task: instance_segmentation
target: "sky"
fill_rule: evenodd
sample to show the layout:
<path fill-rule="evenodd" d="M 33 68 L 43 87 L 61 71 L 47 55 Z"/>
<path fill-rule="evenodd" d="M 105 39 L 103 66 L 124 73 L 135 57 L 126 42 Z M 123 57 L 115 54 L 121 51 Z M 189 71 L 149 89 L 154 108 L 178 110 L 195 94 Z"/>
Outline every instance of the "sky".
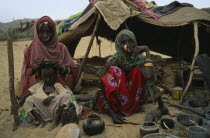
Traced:
<path fill-rule="evenodd" d="M 13 20 L 27 18 L 39 18 L 45 15 L 51 16 L 50 17 L 54 20 L 59 19 L 65 19 L 69 17 L 69 16 L 77 13 L 83 11 L 88 4 L 89 4 L 89 0 L 56 0 L 58 1 L 52 0 L 4 0 L 0 0 L 1 1 L 0 14 L 0 22 L 4 23 L 9 22 Z M 185 2 L 193 4 L 195 8 L 205 8 L 210 7 L 210 0 L 176 0 L 180 2 Z M 161 6 L 166 5 L 175 0 L 154 0 L 158 6 Z"/>

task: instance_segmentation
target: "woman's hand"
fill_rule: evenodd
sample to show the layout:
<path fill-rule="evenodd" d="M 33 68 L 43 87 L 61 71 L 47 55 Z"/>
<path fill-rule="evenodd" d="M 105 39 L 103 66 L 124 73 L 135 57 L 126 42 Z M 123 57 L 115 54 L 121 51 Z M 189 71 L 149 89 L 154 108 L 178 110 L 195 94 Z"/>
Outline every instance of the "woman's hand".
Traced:
<path fill-rule="evenodd" d="M 134 59 L 135 59 L 139 56 L 138 55 L 144 52 L 148 53 L 149 51 L 149 47 L 147 46 L 136 46 L 133 51 L 131 58 Z"/>
<path fill-rule="evenodd" d="M 59 74 L 63 75 L 67 73 L 67 71 L 66 67 L 63 66 L 57 63 L 55 66 L 56 68 L 59 72 Z"/>
<path fill-rule="evenodd" d="M 103 90 L 98 90 L 97 94 L 102 101 L 103 102 L 105 111 L 107 111 L 112 118 L 113 122 L 116 124 L 125 124 L 126 123 L 122 117 L 118 114 L 114 112 L 109 104 L 110 103 L 106 100 L 105 96 L 104 91 L 104 86 L 101 84 L 103 88 L 102 87 Z M 102 83 L 101 81 L 100 83 Z"/>
<path fill-rule="evenodd" d="M 37 60 L 34 65 L 32 71 L 32 76 L 34 74 L 41 69 L 41 68 L 44 63 L 44 61 L 42 60 Z"/>
<path fill-rule="evenodd" d="M 51 102 L 55 97 L 56 96 L 50 96 L 46 98 L 45 98 L 42 103 L 44 104 L 42 105 L 48 106 L 49 106 L 49 105 Z"/>
<path fill-rule="evenodd" d="M 125 123 L 124 118 L 116 113 L 111 109 L 109 109 L 109 113 L 112 118 L 113 122 L 116 124 L 126 124 L 126 121 Z"/>

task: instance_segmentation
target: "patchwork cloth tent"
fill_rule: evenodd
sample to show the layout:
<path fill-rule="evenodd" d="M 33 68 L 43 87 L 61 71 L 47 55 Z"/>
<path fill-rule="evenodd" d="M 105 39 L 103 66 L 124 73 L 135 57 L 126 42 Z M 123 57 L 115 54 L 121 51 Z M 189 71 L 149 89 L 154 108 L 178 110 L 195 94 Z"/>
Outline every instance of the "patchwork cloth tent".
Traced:
<path fill-rule="evenodd" d="M 97 36 L 103 37 L 109 40 L 114 41 L 117 33 L 122 29 L 127 28 L 132 31 L 133 31 L 137 38 L 138 45 L 145 45 L 149 46 L 151 50 L 165 54 L 174 57 L 179 57 L 183 58 L 187 60 L 191 60 L 194 53 L 194 48 L 195 44 L 194 39 L 194 35 L 193 22 L 198 21 L 199 25 L 198 35 L 200 48 L 201 53 L 206 53 L 210 55 L 210 35 L 209 31 L 210 19 L 210 14 L 203 10 L 197 9 L 193 7 L 183 7 L 169 14 L 163 16 L 157 20 L 155 19 L 142 16 L 139 16 L 139 12 L 134 13 L 130 16 L 130 9 L 135 9 L 136 7 L 127 3 L 126 4 L 127 0 L 107 0 L 112 1 L 119 2 L 116 8 L 125 10 L 125 14 L 117 16 L 117 12 L 115 15 L 111 15 L 119 22 L 110 22 L 109 20 L 100 8 L 105 5 L 102 4 L 98 4 L 103 6 L 98 6 L 97 7 L 97 2 L 94 7 L 90 5 L 86 8 L 78 20 L 65 32 L 59 36 L 59 40 L 67 46 L 72 56 L 73 56 L 78 43 L 82 37 L 89 36 L 93 32 L 98 16 L 97 12 L 99 12 L 102 17 L 99 22 L 98 27 L 96 33 Z M 109 11 L 114 11 L 111 6 Z M 127 6 L 128 9 L 122 8 Z"/>
<path fill-rule="evenodd" d="M 162 16 L 158 19 L 147 17 L 143 15 L 138 11 L 138 7 L 129 0 L 97 0 L 94 6 L 88 5 L 88 6 L 81 15 L 79 19 L 68 28 L 66 32 L 65 32 L 59 36 L 59 40 L 67 46 L 69 51 L 72 56 L 74 56 L 75 50 L 81 38 L 87 36 L 91 35 L 91 39 L 80 69 L 80 75 L 83 68 L 85 61 L 88 56 L 91 46 L 95 37 L 97 38 L 99 36 L 107 39 L 114 42 L 116 36 L 118 32 L 125 28 L 131 30 L 135 34 L 137 39 L 138 45 L 145 45 L 149 46 L 151 50 L 167 55 L 177 58 L 177 57 L 182 58 L 188 61 L 192 61 L 193 57 L 197 56 L 199 52 L 202 53 L 206 53 L 210 56 L 210 14 L 204 10 L 198 9 L 191 6 L 182 6 Z M 147 3 L 147 9 L 153 9 L 158 8 L 154 2 Z M 192 71 L 196 62 L 193 60 L 191 68 Z M 189 74 L 191 75 L 190 79 L 192 79 L 193 71 Z M 185 93 L 188 89 L 186 85 L 184 92 Z M 162 8 L 165 10 L 168 8 Z M 191 83 L 189 79 L 189 83 Z"/>

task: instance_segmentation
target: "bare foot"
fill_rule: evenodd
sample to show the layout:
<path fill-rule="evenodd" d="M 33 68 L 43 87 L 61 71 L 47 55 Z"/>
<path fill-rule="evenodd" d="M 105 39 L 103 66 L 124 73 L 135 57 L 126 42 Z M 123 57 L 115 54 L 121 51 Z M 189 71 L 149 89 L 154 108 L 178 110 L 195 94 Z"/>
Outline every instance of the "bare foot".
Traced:
<path fill-rule="evenodd" d="M 143 112 L 145 111 L 141 108 L 140 107 L 137 111 L 137 113 Z"/>
<path fill-rule="evenodd" d="M 46 124 L 46 122 L 45 121 L 41 121 L 39 125 L 40 128 L 43 128 Z"/>
<path fill-rule="evenodd" d="M 51 127 L 47 130 L 50 131 L 51 131 L 57 127 L 59 125 L 54 121 L 53 120 Z"/>

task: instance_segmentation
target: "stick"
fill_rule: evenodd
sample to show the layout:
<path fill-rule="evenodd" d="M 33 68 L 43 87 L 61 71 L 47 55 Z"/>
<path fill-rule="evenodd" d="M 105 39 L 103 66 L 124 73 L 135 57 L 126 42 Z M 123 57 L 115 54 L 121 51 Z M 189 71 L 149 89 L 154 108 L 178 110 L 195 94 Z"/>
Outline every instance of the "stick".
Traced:
<path fill-rule="evenodd" d="M 96 41 L 99 47 L 99 57 L 101 57 L 101 41 L 98 37 L 97 35 L 96 37 Z"/>
<path fill-rule="evenodd" d="M 13 48 L 13 29 L 11 28 L 9 29 L 8 30 L 8 35 L 7 42 L 8 48 L 7 46 L 8 50 L 8 57 L 9 73 L 9 85 L 10 95 L 11 105 L 11 109 L 14 115 L 14 123 L 13 130 L 16 130 L 19 125 L 18 111 L 17 102 L 15 97 L 14 86 L 14 65 Z"/>
<path fill-rule="evenodd" d="M 142 125 L 139 123 L 135 123 L 128 121 L 126 121 L 126 124 L 137 125 Z"/>
<path fill-rule="evenodd" d="M 161 77 L 162 80 L 164 78 L 154 66 L 153 70 L 154 69 L 159 77 Z"/>
<path fill-rule="evenodd" d="M 125 20 L 124 25 L 125 23 L 125 28 L 128 30 L 130 30 Z"/>
<path fill-rule="evenodd" d="M 111 126 L 118 127 L 123 127 L 123 125 L 119 124 L 107 124 L 107 126 Z"/>
<path fill-rule="evenodd" d="M 91 67 L 95 69 L 100 69 L 90 64 L 86 64 L 87 67 Z M 81 65 L 79 60 L 74 58 L 72 59 L 76 61 L 78 65 Z"/>
<path fill-rule="evenodd" d="M 189 88 L 189 87 L 191 84 L 193 77 L 194 74 L 195 60 L 194 58 L 198 56 L 199 52 L 199 46 L 198 31 L 198 22 L 193 22 L 194 27 L 194 31 L 195 45 L 195 51 L 193 60 L 191 66 L 190 76 L 187 84 L 182 95 L 180 102 L 180 104 L 183 104 L 183 101 L 186 94 Z"/>
<path fill-rule="evenodd" d="M 124 119 L 122 120 L 126 122 L 126 124 L 138 125 L 142 125 L 139 123 L 132 122 L 126 119 Z"/>
<path fill-rule="evenodd" d="M 97 30 L 99 23 L 99 22 L 101 18 L 100 12 L 99 14 L 98 12 L 98 16 L 95 27 L 94 28 L 93 33 L 92 33 L 90 41 L 86 52 L 85 57 L 84 57 L 82 62 L 81 65 L 77 78 L 77 83 L 81 75 L 82 69 L 83 71 L 84 64 L 88 56 L 92 45 L 95 37 L 96 35 Z"/>
<path fill-rule="evenodd" d="M 178 104 L 174 103 L 172 103 L 168 105 L 172 106 L 184 109 L 192 112 L 200 116 L 204 117 L 204 113 L 200 112 L 201 111 L 196 111 L 195 109 L 188 107 Z"/>

